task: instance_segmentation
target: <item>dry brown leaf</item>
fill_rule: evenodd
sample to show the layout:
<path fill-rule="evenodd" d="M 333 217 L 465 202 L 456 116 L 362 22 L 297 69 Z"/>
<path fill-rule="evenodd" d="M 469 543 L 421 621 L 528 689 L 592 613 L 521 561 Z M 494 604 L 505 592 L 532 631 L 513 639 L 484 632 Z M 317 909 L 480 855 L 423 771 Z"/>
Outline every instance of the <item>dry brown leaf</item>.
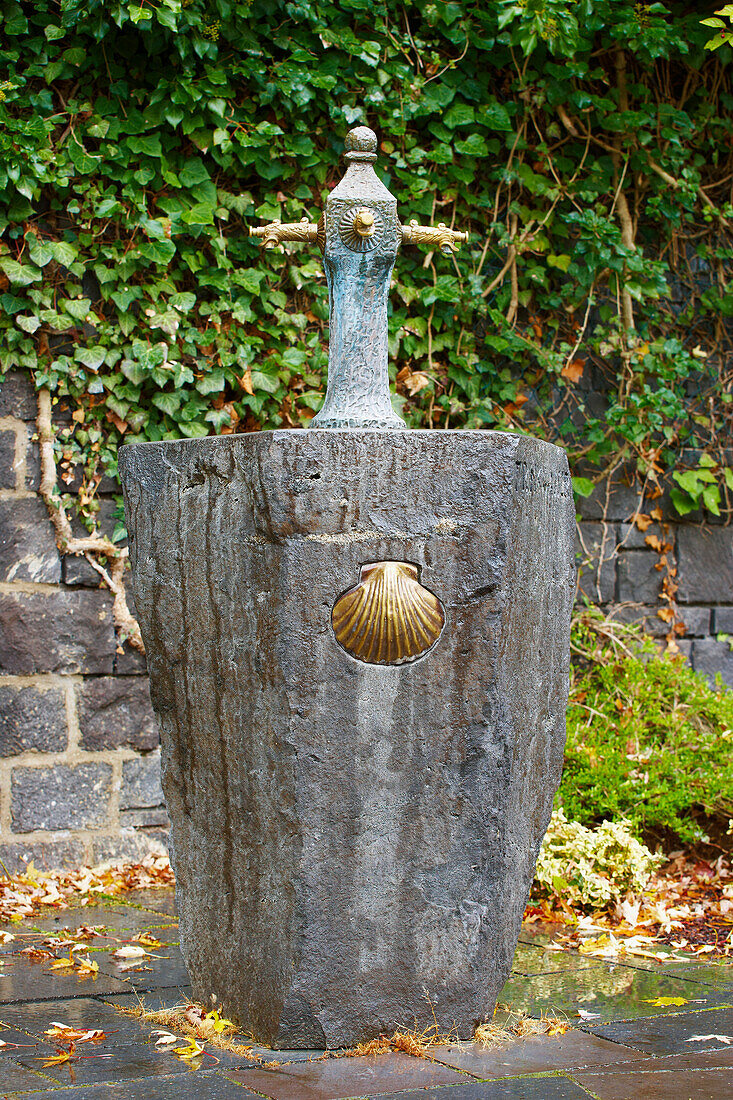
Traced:
<path fill-rule="evenodd" d="M 577 383 L 583 375 L 584 367 L 584 360 L 580 359 L 574 359 L 561 370 L 561 376 L 573 383 Z"/>

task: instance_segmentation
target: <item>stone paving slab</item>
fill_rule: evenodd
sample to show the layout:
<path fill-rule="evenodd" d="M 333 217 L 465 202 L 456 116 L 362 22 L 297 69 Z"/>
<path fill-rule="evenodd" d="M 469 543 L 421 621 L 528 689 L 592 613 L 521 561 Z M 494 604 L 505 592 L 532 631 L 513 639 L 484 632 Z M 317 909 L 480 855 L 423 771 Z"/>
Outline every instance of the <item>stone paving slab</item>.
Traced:
<path fill-rule="evenodd" d="M 255 1067 L 243 1071 L 225 1072 L 228 1078 L 251 1088 L 272 1100 L 337 1100 L 344 1097 L 361 1097 L 419 1089 L 422 1100 L 426 1100 L 425 1088 L 448 1085 L 460 1085 L 464 1079 L 460 1073 L 448 1067 L 402 1054 L 390 1053 L 376 1057 L 334 1058 L 323 1061 L 287 1064 L 276 1070 L 262 1069 Z"/>
<path fill-rule="evenodd" d="M 600 1074 L 587 1072 L 573 1075 L 573 1079 L 599 1100 L 628 1100 L 632 1097 L 642 1097 L 646 1100 L 717 1100 L 730 1096 L 733 1091 L 733 1080 L 730 1068 L 722 1069 L 701 1069 L 684 1071 L 668 1069 L 646 1072 L 641 1075 L 632 1072 L 628 1073 Z"/>
<path fill-rule="evenodd" d="M 733 1008 L 723 1008 L 706 1011 L 686 1011 L 676 1010 L 650 1018 L 638 1018 L 632 1022 L 621 1022 L 585 1028 L 596 1035 L 652 1055 L 687 1054 L 717 1049 L 726 1049 L 728 1045 L 720 1036 L 733 1037 Z M 706 1041 L 695 1040 L 694 1036 L 710 1036 Z"/>
<path fill-rule="evenodd" d="M 539 974 L 528 977 L 513 974 L 500 993 L 499 1003 L 516 1011 L 525 1010 L 531 1015 L 542 1013 L 565 1017 L 572 1023 L 578 1018 L 578 1009 L 595 1014 L 601 1021 L 627 1020 L 670 1012 L 670 1006 L 650 1003 L 662 998 L 681 998 L 697 1009 L 730 1004 L 732 997 L 702 984 L 619 964 L 609 964 L 602 969 L 582 970 L 549 974 Z"/>
<path fill-rule="evenodd" d="M 511 1081 L 491 1082 L 474 1082 L 443 1088 L 387 1094 L 373 1094 L 366 1100 L 375 1100 L 378 1095 L 380 1100 L 588 1100 L 590 1094 L 582 1087 L 565 1077 L 519 1078 Z"/>
<path fill-rule="evenodd" d="M 640 1062 L 648 1060 L 649 1056 L 625 1046 L 578 1030 L 572 1030 L 563 1035 L 554 1037 L 542 1036 L 530 1036 L 486 1047 L 478 1043 L 471 1043 L 434 1047 L 427 1052 L 436 1061 L 470 1073 L 478 1078 L 497 1079 L 570 1068 L 578 1068 L 636 1060 Z"/>
<path fill-rule="evenodd" d="M 190 1071 L 186 1074 L 173 1077 L 156 1077 L 153 1083 L 147 1079 L 83 1087 L 74 1086 L 47 1091 L 35 1091 L 28 1096 L 26 1100 L 247 1100 L 251 1098 L 262 1100 L 256 1094 L 215 1072 Z M 15 1095 L 21 1100 L 20 1094 Z"/>

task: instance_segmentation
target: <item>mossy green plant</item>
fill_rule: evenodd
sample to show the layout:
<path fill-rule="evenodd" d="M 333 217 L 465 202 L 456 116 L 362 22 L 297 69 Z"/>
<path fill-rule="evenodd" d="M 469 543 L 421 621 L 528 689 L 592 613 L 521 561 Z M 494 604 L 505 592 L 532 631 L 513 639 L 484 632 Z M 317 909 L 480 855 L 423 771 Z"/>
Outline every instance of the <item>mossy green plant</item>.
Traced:
<path fill-rule="evenodd" d="M 714 688 L 686 664 L 682 656 L 663 653 L 636 628 L 607 621 L 596 609 L 586 608 L 575 619 L 572 642 L 574 667 L 568 714 L 568 734 L 563 775 L 556 802 L 570 819 L 592 827 L 606 820 L 627 822 L 634 836 L 652 842 L 692 844 L 708 841 L 707 828 L 718 823 L 722 836 L 733 809 L 733 695 L 719 680 Z"/>

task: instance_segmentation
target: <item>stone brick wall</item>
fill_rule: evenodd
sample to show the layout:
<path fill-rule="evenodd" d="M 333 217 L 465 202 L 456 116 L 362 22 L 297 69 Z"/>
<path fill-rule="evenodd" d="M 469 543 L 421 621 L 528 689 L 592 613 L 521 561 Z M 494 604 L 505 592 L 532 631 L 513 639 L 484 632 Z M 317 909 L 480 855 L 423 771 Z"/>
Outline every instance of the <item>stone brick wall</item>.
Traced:
<path fill-rule="evenodd" d="M 607 615 L 623 622 L 641 622 L 648 633 L 663 639 L 670 627 L 657 613 L 668 605 L 660 596 L 666 575 L 675 586 L 678 614 L 686 630 L 676 643 L 694 668 L 714 682 L 716 673 L 720 673 L 724 683 L 733 688 L 733 650 L 723 635 L 730 635 L 733 643 L 733 526 L 726 526 L 722 519 L 698 512 L 680 519 L 669 501 L 669 488 L 653 499 L 642 497 L 622 472 L 613 482 L 579 503 L 578 544 L 579 592 L 603 608 Z M 631 521 L 639 513 L 646 517 L 658 507 L 663 519 L 642 529 Z"/>
<path fill-rule="evenodd" d="M 40 469 L 35 433 L 36 401 L 31 387 L 22 375 L 8 375 L 0 387 L 0 858 L 9 871 L 32 859 L 38 867 L 95 862 L 120 856 L 133 858 L 163 847 L 167 823 L 161 788 L 158 733 L 149 698 L 144 658 L 133 650 L 116 646 L 110 593 L 100 586 L 100 576 L 83 557 L 59 556 L 46 507 L 38 492 Z M 108 481 L 101 499 L 101 528 L 111 534 L 116 486 Z"/>
<path fill-rule="evenodd" d="M 0 858 L 9 871 L 32 859 L 38 867 L 95 862 L 114 857 L 138 857 L 164 845 L 167 823 L 160 786 L 158 735 L 149 699 L 144 659 L 131 648 L 116 646 L 110 593 L 99 586 L 100 576 L 84 558 L 59 555 L 45 505 L 38 494 L 40 471 L 35 433 L 36 401 L 32 389 L 23 375 L 7 375 L 0 387 Z M 669 629 L 658 615 L 663 577 L 657 546 L 668 545 L 666 557 L 679 585 L 677 596 L 686 631 L 678 644 L 696 669 L 711 677 L 718 670 L 733 687 L 733 651 L 716 635 L 733 633 L 733 529 L 699 514 L 680 524 L 664 495 L 655 501 L 643 500 L 622 475 L 580 503 L 578 554 L 580 591 L 620 620 L 643 620 L 647 630 L 660 637 Z M 100 487 L 100 529 L 112 533 L 117 486 L 107 479 Z M 646 513 L 661 506 L 664 524 L 652 524 L 644 533 L 629 522 L 639 510 Z M 65 413 L 57 408 L 55 418 L 62 422 Z"/>

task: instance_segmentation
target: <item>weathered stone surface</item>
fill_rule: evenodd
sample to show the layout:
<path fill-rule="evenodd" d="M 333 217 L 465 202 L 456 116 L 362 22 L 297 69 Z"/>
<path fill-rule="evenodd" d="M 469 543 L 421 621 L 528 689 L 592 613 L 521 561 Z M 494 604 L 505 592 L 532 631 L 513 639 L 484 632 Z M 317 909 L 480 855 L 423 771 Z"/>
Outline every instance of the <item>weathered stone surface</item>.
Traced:
<path fill-rule="evenodd" d="M 94 837 L 92 841 L 92 862 L 97 863 L 109 860 L 124 860 L 133 862 L 141 860 L 150 855 L 167 855 L 167 834 L 164 829 L 138 830 L 131 828 L 122 828 L 117 835 Z"/>
<path fill-rule="evenodd" d="M 15 673 L 51 672 L 100 674 L 112 672 L 116 647 L 113 624 L 111 595 L 107 591 L 59 590 L 54 592 L 39 592 L 7 591 L 0 594 L 0 671 Z"/>
<path fill-rule="evenodd" d="M 632 550 L 620 553 L 618 565 L 618 599 L 623 602 L 629 601 L 644 604 L 654 604 L 658 599 L 662 587 L 663 572 L 656 568 L 659 562 L 659 555 L 650 550 L 646 551 Z"/>
<path fill-rule="evenodd" d="M 718 641 L 714 638 L 704 638 L 706 639 L 695 640 L 692 645 L 692 667 L 707 677 L 711 684 L 715 683 L 716 673 L 720 673 L 724 683 L 733 689 L 733 653 L 727 641 Z"/>
<path fill-rule="evenodd" d="M 157 725 L 151 704 L 147 679 L 140 677 L 110 677 L 87 679 L 77 692 L 78 716 L 83 748 L 92 751 L 114 748 L 127 747 L 142 751 L 152 750 L 158 746 L 159 738 Z"/>
<path fill-rule="evenodd" d="M 24 420 L 35 420 L 37 413 L 37 406 L 34 388 L 28 374 L 20 371 L 11 371 L 0 378 L 0 417 L 9 416 Z"/>
<path fill-rule="evenodd" d="M 161 761 L 159 752 L 155 752 L 141 758 L 123 762 L 120 796 L 120 809 L 128 810 L 162 806 L 164 801 L 161 783 Z"/>
<path fill-rule="evenodd" d="M 38 441 L 32 441 L 32 437 L 35 433 L 35 425 L 32 424 L 27 426 L 27 445 L 25 451 L 25 470 L 24 489 L 32 491 L 38 491 L 40 484 L 40 451 Z"/>
<path fill-rule="evenodd" d="M 706 529 L 692 526 L 680 526 L 678 536 L 679 587 L 678 598 L 683 603 L 733 603 L 733 528 L 727 527 Z"/>
<path fill-rule="evenodd" d="M 711 608 L 689 605 L 679 609 L 680 616 L 685 625 L 685 635 L 688 637 L 705 637 L 711 633 Z"/>
<path fill-rule="evenodd" d="M 617 541 L 617 529 L 616 524 L 585 522 L 579 524 L 576 545 L 576 559 L 578 567 L 578 593 L 585 596 L 594 603 L 606 603 L 614 600 L 616 587 Z"/>
<path fill-rule="evenodd" d="M 491 1011 L 509 970 L 541 838 L 545 832 L 562 763 L 569 660 L 569 618 L 574 582 L 574 509 L 565 456 L 557 447 L 526 437 L 486 432 L 317 431 L 312 429 L 124 447 L 120 458 L 135 576 L 135 592 L 163 745 L 163 786 L 172 823 L 183 948 L 196 996 L 208 1004 L 213 993 L 224 1010 L 269 1043 L 301 1047 L 350 1044 L 406 1024 L 433 1024 L 427 992 L 441 1029 L 455 1025 L 464 1037 Z M 364 562 L 410 561 L 445 607 L 446 625 L 436 646 L 414 663 L 381 667 L 356 660 L 337 645 L 329 621 L 334 600 L 357 581 Z"/>
<path fill-rule="evenodd" d="M 63 584 L 73 587 L 99 588 L 102 581 L 101 576 L 84 556 L 71 554 L 65 554 L 63 558 Z"/>
<path fill-rule="evenodd" d="M 15 453 L 16 443 L 16 433 L 11 430 L 5 429 L 0 431 L 0 489 L 16 489 Z"/>
<path fill-rule="evenodd" d="M 18 687 L 12 684 L 2 684 L 0 688 L 0 756 L 13 756 L 25 751 L 60 752 L 66 749 L 68 740 L 64 694 L 59 688 Z"/>
<path fill-rule="evenodd" d="M 33 841 L 26 843 L 19 841 L 0 842 L 0 859 L 9 872 L 24 871 L 31 862 L 40 870 L 51 870 L 69 867 L 77 868 L 87 863 L 87 851 L 84 841 L 68 839 L 53 839 L 55 840 Z"/>
<path fill-rule="evenodd" d="M 128 642 L 124 642 L 122 646 L 123 653 L 116 653 L 114 669 L 115 675 L 121 676 L 140 675 L 147 675 L 147 665 L 145 655 L 138 650 L 133 648 Z M 128 590 L 128 607 L 132 604 L 131 594 Z"/>
<path fill-rule="evenodd" d="M 91 763 L 71 766 L 63 765 L 52 765 L 40 767 L 14 767 L 11 776 L 11 814 L 13 831 L 17 833 L 29 832 L 34 830 L 75 829 L 99 826 L 105 823 L 108 817 L 112 785 L 112 765 Z"/>
<path fill-rule="evenodd" d="M 733 634 L 733 607 L 720 607 L 713 610 L 713 633 L 716 634 L 720 633 Z"/>
<path fill-rule="evenodd" d="M 650 546 L 646 539 L 657 539 L 662 543 L 669 542 L 674 544 L 674 528 L 667 527 L 666 532 L 659 523 L 654 523 L 642 531 L 635 524 L 623 523 L 619 525 L 619 541 L 621 552 L 625 550 L 649 550 Z"/>
<path fill-rule="evenodd" d="M 0 581 L 24 581 L 58 583 L 61 578 L 61 561 L 46 508 L 42 501 L 36 498 L 10 499 L 0 501 Z"/>

